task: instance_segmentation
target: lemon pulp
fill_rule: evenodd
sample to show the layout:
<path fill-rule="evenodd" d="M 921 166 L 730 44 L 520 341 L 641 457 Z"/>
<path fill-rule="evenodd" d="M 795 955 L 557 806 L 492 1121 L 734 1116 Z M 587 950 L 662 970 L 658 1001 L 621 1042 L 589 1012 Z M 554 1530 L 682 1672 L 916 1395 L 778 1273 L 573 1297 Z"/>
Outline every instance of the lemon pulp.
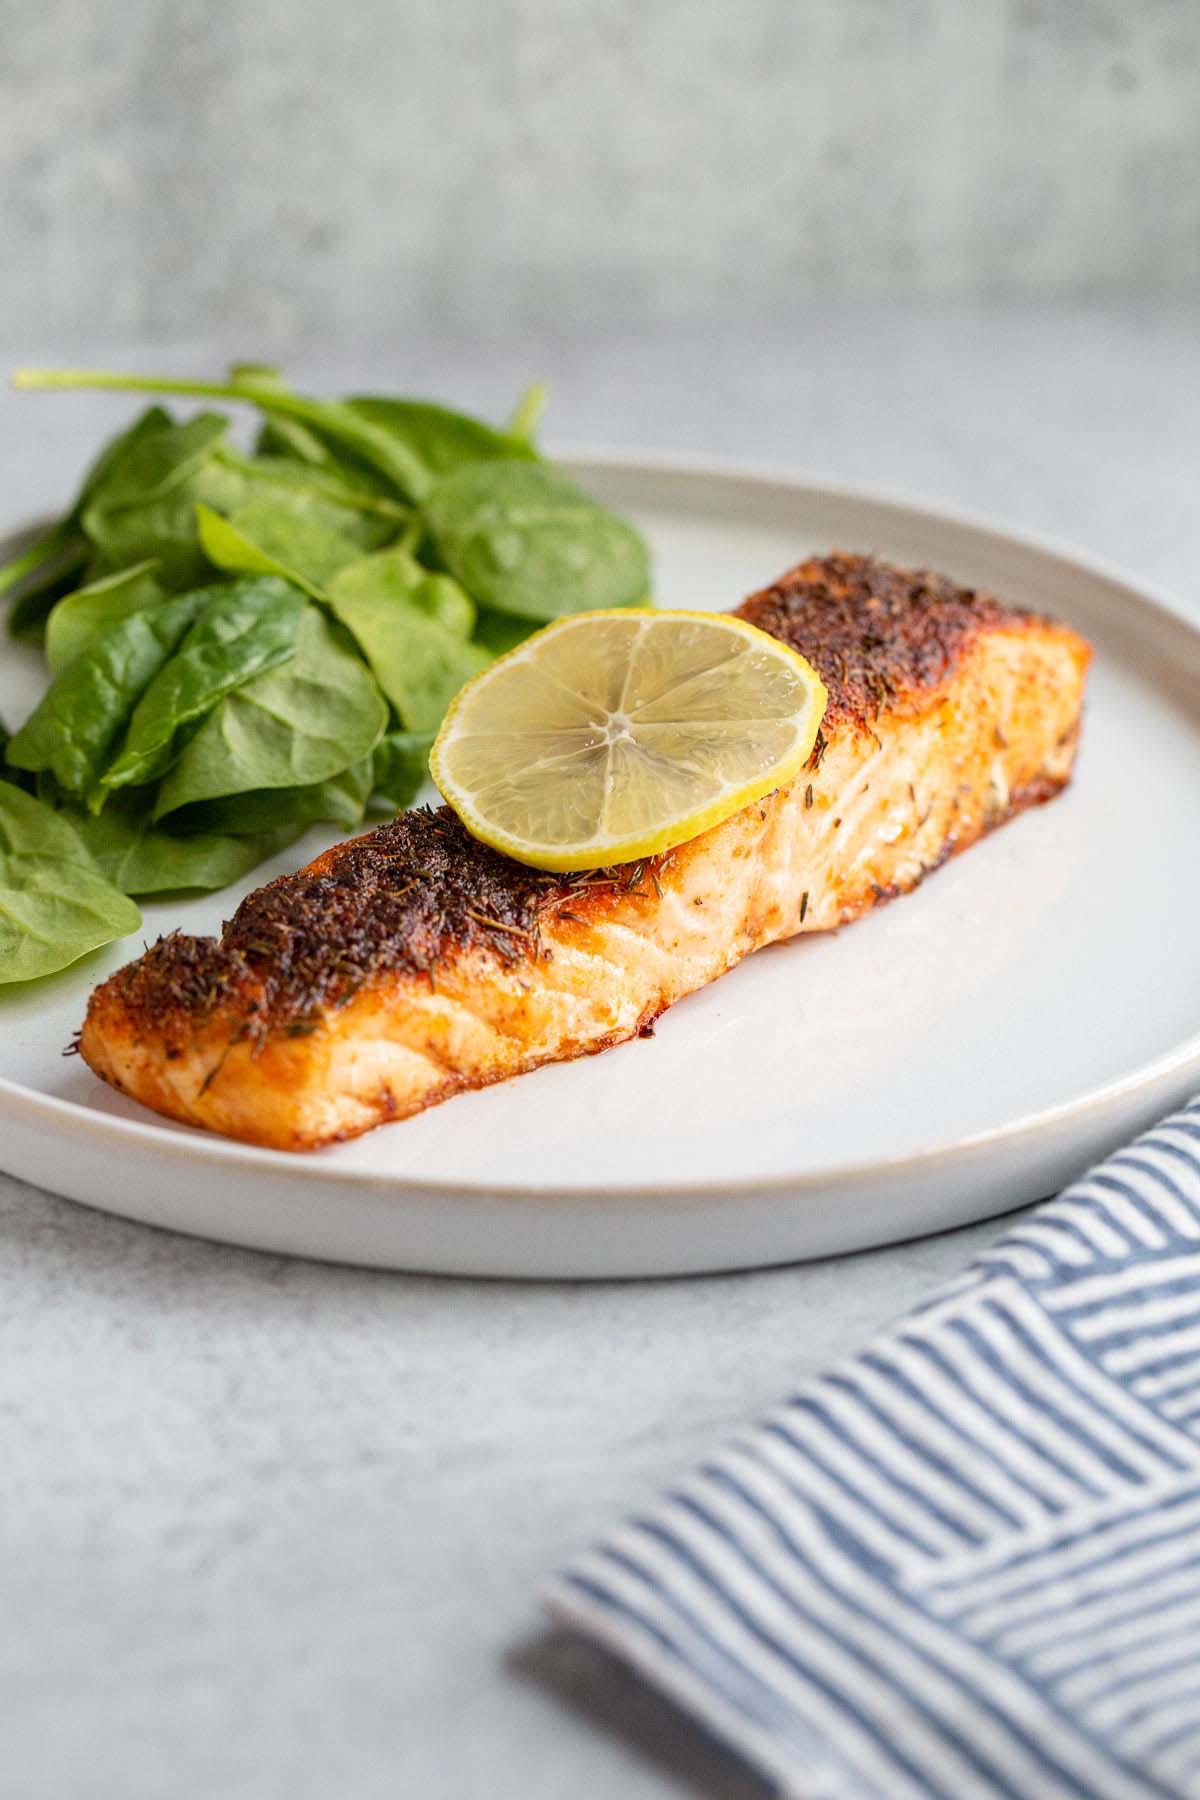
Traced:
<path fill-rule="evenodd" d="M 730 615 L 664 611 L 584 613 L 558 622 L 533 636 L 470 682 L 450 706 L 431 754 L 431 771 L 439 790 L 473 835 L 517 860 L 555 872 L 633 861 L 665 851 L 708 828 L 797 775 L 811 753 L 826 703 L 825 687 L 804 657 L 757 628 Z"/>

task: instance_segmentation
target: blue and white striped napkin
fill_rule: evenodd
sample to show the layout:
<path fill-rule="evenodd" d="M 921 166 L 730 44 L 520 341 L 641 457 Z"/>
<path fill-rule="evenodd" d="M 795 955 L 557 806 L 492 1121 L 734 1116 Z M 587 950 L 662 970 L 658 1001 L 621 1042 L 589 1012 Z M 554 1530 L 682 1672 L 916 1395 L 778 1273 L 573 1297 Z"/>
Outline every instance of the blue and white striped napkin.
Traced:
<path fill-rule="evenodd" d="M 809 1800 L 1143 1800 L 1200 1795 L 1200 1099 L 1023 1220 L 927 1304 L 797 1393 L 643 1516 L 616 1531 L 557 1578 L 547 1599 L 553 1613 L 627 1661 L 790 1794 Z"/>

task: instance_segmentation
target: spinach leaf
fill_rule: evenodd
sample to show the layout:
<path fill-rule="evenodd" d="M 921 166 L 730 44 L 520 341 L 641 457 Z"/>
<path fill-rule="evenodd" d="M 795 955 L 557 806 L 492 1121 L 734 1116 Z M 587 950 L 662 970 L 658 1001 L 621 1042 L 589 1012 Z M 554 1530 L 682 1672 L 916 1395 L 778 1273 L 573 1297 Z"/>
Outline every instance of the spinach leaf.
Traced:
<path fill-rule="evenodd" d="M 108 466 L 90 492 L 83 515 L 86 529 L 88 516 L 107 516 L 127 508 L 141 508 L 163 498 L 183 483 L 227 437 L 229 425 L 223 414 L 204 412 L 182 424 L 169 421 L 143 433 Z"/>
<path fill-rule="evenodd" d="M 158 563 L 157 577 L 164 586 L 178 593 L 200 585 L 211 576 L 211 565 L 200 543 L 196 507 L 203 503 L 219 511 L 233 511 L 243 499 L 243 483 L 214 459 L 173 493 L 140 509 L 131 509 L 97 523 L 95 551 L 87 572 L 90 582 L 150 558 Z"/>
<path fill-rule="evenodd" d="M 293 659 L 224 698 L 206 719 L 160 787 L 154 816 L 161 819 L 189 803 L 265 788 L 291 788 L 323 782 L 366 757 L 387 728 L 387 708 L 371 674 L 318 607 L 310 605 L 301 617 Z"/>
<path fill-rule="evenodd" d="M 46 621 L 45 655 L 52 673 L 58 674 L 99 636 L 129 615 L 166 598 L 167 594 L 154 577 L 155 561 L 148 560 L 78 589 L 58 601 Z"/>
<path fill-rule="evenodd" d="M 474 635 L 477 641 L 496 657 L 506 654 L 542 627 L 540 621 L 521 619 L 511 615 L 485 610 L 478 612 Z"/>
<path fill-rule="evenodd" d="M 9 629 L 14 636 L 33 635 L 60 593 L 69 591 L 63 584 L 87 559 L 88 545 L 80 526 L 82 511 L 96 489 L 106 480 L 123 457 L 142 439 L 170 423 L 169 415 L 157 404 L 145 410 L 132 425 L 109 441 L 92 463 L 68 512 L 36 541 L 0 571 L 0 595 L 15 588 L 23 588 L 10 616 Z"/>
<path fill-rule="evenodd" d="M 455 693 L 492 660 L 488 652 L 466 640 L 473 612 L 465 595 L 446 576 L 423 576 L 412 584 L 403 572 L 396 553 L 384 553 L 349 566 L 331 581 L 329 603 L 356 640 L 405 729 L 422 733 L 436 728 Z M 376 586 L 378 571 L 367 568 L 387 559 L 389 567 Z"/>
<path fill-rule="evenodd" d="M 172 418 L 165 408 L 156 403 L 146 408 L 125 431 L 116 434 L 99 452 L 87 470 L 78 495 L 68 516 L 80 517 L 84 506 L 114 475 L 123 461 L 143 442 L 173 425 Z"/>
<path fill-rule="evenodd" d="M 0 596 L 37 576 L 41 586 L 61 575 L 66 567 L 78 564 L 86 555 L 86 544 L 70 516 L 56 522 L 0 569 Z"/>
<path fill-rule="evenodd" d="M 391 732 L 385 736 L 375 750 L 371 799 L 372 806 L 397 812 L 410 805 L 428 776 L 428 757 L 436 733 Z"/>
<path fill-rule="evenodd" d="M 399 605 L 407 605 L 436 620 L 453 634 L 466 638 L 471 635 L 476 619 L 475 607 L 469 597 L 451 577 L 427 570 L 407 549 L 393 547 L 358 559 L 338 570 L 329 583 L 329 596 L 334 603 L 362 599 L 390 599 Z"/>
<path fill-rule="evenodd" d="M 536 460 L 536 452 L 524 435 L 512 435 L 498 430 L 473 417 L 432 402 L 365 396 L 348 399 L 345 403 L 350 411 L 405 445 L 423 472 L 423 480 L 414 497 L 422 500 L 440 476 L 463 465 L 489 461 L 523 459 Z"/>
<path fill-rule="evenodd" d="M 26 792 L 33 792 L 38 784 L 39 777 L 16 769 L 8 763 L 7 754 L 12 735 L 2 719 L 0 719 L 0 782 L 5 781 L 18 787 Z M 46 803 L 53 806 L 53 796 L 47 796 Z"/>
<path fill-rule="evenodd" d="M 145 784 L 162 776 L 181 753 L 189 725 L 205 717 L 220 700 L 256 677 L 284 663 L 292 655 L 305 603 L 302 593 L 287 582 L 268 576 L 199 591 L 203 606 L 177 651 L 153 678 L 133 710 L 120 752 L 101 776 L 102 791 Z"/>
<path fill-rule="evenodd" d="M 233 835 L 202 831 L 186 836 L 151 824 L 149 807 L 143 800 L 124 796 L 100 813 L 76 820 L 84 844 L 104 876 L 124 894 L 137 896 L 167 891 L 219 889 L 242 878 L 261 861 L 285 848 L 299 833 L 277 821 L 257 835 Z"/>
<path fill-rule="evenodd" d="M 647 605 L 651 573 L 646 546 L 633 527 L 592 500 L 563 475 L 541 464 L 516 462 L 469 464 L 443 477 L 428 496 L 423 513 L 443 565 L 481 605 L 496 611 L 544 621 L 581 611 Z"/>
<path fill-rule="evenodd" d="M 268 414 L 264 418 L 256 440 L 255 451 L 257 458 L 268 457 L 275 461 L 287 459 L 310 470 L 317 469 L 344 482 L 358 492 L 372 495 L 378 500 L 395 502 L 398 485 L 378 468 L 339 442 L 325 437 L 316 429 L 295 419 Z"/>
<path fill-rule="evenodd" d="M 344 402 L 314 400 L 294 394 L 280 395 L 243 381 L 220 396 L 250 403 L 269 415 L 276 414 L 302 424 L 384 476 L 393 490 L 409 500 L 419 500 L 429 485 L 424 466 L 403 440 L 350 409 Z"/>
<path fill-rule="evenodd" d="M 470 598 L 452 577 L 438 571 L 426 572 L 422 570 L 423 577 L 410 596 L 409 604 L 435 620 L 454 635 L 468 638 L 473 634 L 477 618 L 476 608 Z"/>
<path fill-rule="evenodd" d="M 217 451 L 218 462 L 242 475 L 246 489 L 241 505 L 265 498 L 281 499 L 296 512 L 354 540 L 361 552 L 375 550 L 393 539 L 413 518 L 413 508 L 370 486 L 352 482 L 333 464 L 316 467 L 287 457 L 259 454 L 251 457 L 227 447 Z"/>
<path fill-rule="evenodd" d="M 73 860 L 89 866 L 91 860 L 76 828 L 69 818 L 8 781 L 0 777 L 0 852 L 13 855 L 39 853 L 54 858 Z"/>
<path fill-rule="evenodd" d="M 197 521 L 201 543 L 210 561 L 227 571 L 278 575 L 296 584 L 315 597 L 321 598 L 325 582 L 341 567 L 360 558 L 360 546 L 346 536 L 313 519 L 283 498 L 263 498 L 251 501 L 225 519 L 204 504 L 197 507 Z"/>
<path fill-rule="evenodd" d="M 266 788 L 186 805 L 171 815 L 171 828 L 189 832 L 195 830 L 223 833 L 265 833 L 277 827 L 302 828 L 317 822 L 329 822 L 349 832 L 361 822 L 372 782 L 373 756 L 368 756 L 325 781 L 291 788 Z"/>
<path fill-rule="evenodd" d="M 489 665 L 492 659 L 487 651 L 446 631 L 433 620 L 383 603 L 359 601 L 338 606 L 338 614 L 352 631 L 385 695 L 391 702 L 404 728 L 421 733 L 436 728 L 453 698 L 467 682 Z"/>
<path fill-rule="evenodd" d="M 39 705 L 14 736 L 6 753 L 12 766 L 37 772 L 49 771 L 68 792 L 82 796 L 96 783 L 127 718 L 161 667 L 175 651 L 209 598 L 201 592 L 176 597 L 133 613 L 100 636 L 57 676 Z"/>
<path fill-rule="evenodd" d="M 220 414 L 204 413 L 182 425 L 172 423 L 141 438 L 116 464 L 84 509 L 81 524 L 95 552 L 90 571 L 93 578 L 148 559 L 159 561 L 159 580 L 166 586 L 179 589 L 203 580 L 205 564 L 199 544 L 195 513 L 196 503 L 204 502 L 222 510 L 233 510 L 245 496 L 245 477 L 218 459 L 216 452 L 226 438 L 229 422 Z"/>
<path fill-rule="evenodd" d="M 57 971 L 94 949 L 136 929 L 141 917 L 138 907 L 105 879 L 95 866 L 71 824 L 48 807 L 8 782 L 0 782 L 0 984 L 28 980 Z"/>
<path fill-rule="evenodd" d="M 86 563 L 89 547 L 82 536 L 69 535 L 64 541 L 66 546 L 64 552 L 49 558 L 40 566 L 32 579 L 23 582 L 10 610 L 8 618 L 8 629 L 11 637 L 35 642 L 42 632 L 47 616 L 60 599 L 73 589 Z"/>

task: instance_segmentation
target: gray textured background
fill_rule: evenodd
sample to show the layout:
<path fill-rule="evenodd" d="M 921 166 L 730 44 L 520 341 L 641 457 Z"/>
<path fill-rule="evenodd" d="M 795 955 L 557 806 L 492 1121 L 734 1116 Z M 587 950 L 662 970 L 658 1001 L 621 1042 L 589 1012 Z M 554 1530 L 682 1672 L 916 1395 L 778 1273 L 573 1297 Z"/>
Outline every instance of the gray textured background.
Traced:
<path fill-rule="evenodd" d="M 371 337 L 449 327 L 475 333 L 779 317 L 799 294 L 880 290 L 938 294 L 1183 287 L 1200 280 L 1200 5 L 1184 0 L 357 0 L 335 6 L 287 0 L 0 0 L 0 228 L 4 337 L 111 342 L 238 328 L 259 344 L 336 331 Z"/>

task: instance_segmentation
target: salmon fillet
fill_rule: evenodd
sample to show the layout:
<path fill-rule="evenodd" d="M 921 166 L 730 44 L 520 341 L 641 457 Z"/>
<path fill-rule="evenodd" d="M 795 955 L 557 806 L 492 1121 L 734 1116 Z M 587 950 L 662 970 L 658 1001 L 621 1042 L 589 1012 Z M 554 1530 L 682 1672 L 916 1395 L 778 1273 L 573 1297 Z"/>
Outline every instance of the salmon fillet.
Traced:
<path fill-rule="evenodd" d="M 948 858 L 1027 806 L 1049 799 L 1070 779 L 1090 649 L 1074 631 L 928 573 L 908 573 L 868 558 L 840 554 L 806 562 L 745 602 L 738 614 L 803 652 L 829 688 L 829 706 L 810 761 L 799 779 L 682 846 L 647 862 L 574 876 L 540 874 L 477 843 L 447 808 L 413 810 L 256 891 L 243 902 L 219 939 L 171 934 L 99 987 L 91 999 L 78 1047 L 96 1074 L 164 1115 L 262 1145 L 300 1151 L 348 1138 L 473 1088 L 646 1034 L 664 1009 L 772 941 L 840 926 L 915 885 Z"/>

